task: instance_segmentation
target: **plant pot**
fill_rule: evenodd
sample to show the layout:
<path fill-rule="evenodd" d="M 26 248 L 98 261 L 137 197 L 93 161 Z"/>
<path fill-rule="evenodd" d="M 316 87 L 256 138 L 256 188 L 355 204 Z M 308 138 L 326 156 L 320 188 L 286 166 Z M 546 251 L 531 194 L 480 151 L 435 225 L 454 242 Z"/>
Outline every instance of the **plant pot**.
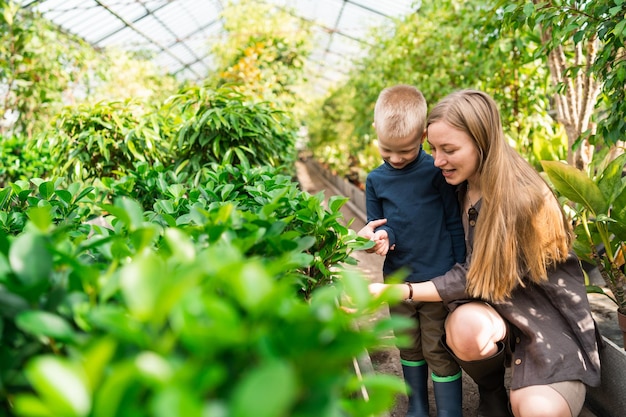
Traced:
<path fill-rule="evenodd" d="M 626 351 L 626 314 L 622 313 L 619 311 L 617 311 L 618 325 L 623 335 L 623 347 Z"/>

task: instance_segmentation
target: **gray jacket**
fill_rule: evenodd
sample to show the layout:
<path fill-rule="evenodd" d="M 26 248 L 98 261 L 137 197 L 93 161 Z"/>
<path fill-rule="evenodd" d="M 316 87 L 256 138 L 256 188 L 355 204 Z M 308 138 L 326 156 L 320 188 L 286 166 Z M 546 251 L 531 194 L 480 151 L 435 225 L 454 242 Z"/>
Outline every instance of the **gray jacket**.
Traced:
<path fill-rule="evenodd" d="M 509 337 L 511 355 L 509 359 L 512 367 L 511 389 L 517 389 L 528 386 L 541 385 L 570 380 L 578 380 L 590 386 L 598 386 L 600 382 L 600 363 L 598 347 L 599 334 L 592 316 L 584 282 L 584 276 L 577 257 L 572 252 L 565 262 L 557 265 L 548 272 L 548 281 L 539 285 L 525 281 L 526 286 L 516 288 L 506 302 L 490 303 L 503 318 L 508 322 L 511 333 Z M 457 264 L 446 274 L 432 280 L 444 303 L 451 311 L 459 304 L 469 301 L 466 289 L 467 261 L 465 265 Z M 474 226 L 469 226 L 467 239 L 468 247 L 472 246 L 474 234 Z M 476 210 L 480 210 L 480 205 L 475 205 Z M 468 259 L 471 253 L 468 249 Z"/>

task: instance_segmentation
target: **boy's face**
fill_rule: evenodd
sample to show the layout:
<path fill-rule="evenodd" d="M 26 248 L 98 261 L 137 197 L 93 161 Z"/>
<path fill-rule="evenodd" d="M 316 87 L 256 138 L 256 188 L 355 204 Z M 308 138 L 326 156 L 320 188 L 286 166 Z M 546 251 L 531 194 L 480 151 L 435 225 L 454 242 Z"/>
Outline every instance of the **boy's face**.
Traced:
<path fill-rule="evenodd" d="M 424 139 L 424 135 L 411 135 L 406 137 L 389 139 L 379 135 L 378 138 L 378 145 L 380 154 L 384 161 L 388 162 L 394 169 L 401 169 L 416 159 L 420 150 L 420 146 Z"/>

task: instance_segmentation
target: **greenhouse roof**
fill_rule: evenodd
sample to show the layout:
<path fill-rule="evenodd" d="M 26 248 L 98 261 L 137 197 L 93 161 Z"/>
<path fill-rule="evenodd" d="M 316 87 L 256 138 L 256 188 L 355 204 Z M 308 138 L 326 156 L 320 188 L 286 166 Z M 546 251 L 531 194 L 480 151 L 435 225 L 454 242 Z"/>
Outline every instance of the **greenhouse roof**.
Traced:
<path fill-rule="evenodd" d="M 131 51 L 150 51 L 157 65 L 181 79 L 201 80 L 213 69 L 210 48 L 211 41 L 220 41 L 223 33 L 220 15 L 225 2 L 218 0 L 20 0 L 21 5 L 37 11 L 64 30 L 80 37 L 97 47 L 115 47 Z M 292 10 L 304 21 L 313 23 L 316 36 L 316 46 L 311 57 L 309 79 L 316 84 L 316 90 L 325 91 L 331 84 L 344 78 L 354 59 L 360 57 L 367 40 L 368 29 L 388 23 L 390 19 L 402 17 L 416 9 L 418 1 L 410 0 L 263 0 L 267 3 Z"/>

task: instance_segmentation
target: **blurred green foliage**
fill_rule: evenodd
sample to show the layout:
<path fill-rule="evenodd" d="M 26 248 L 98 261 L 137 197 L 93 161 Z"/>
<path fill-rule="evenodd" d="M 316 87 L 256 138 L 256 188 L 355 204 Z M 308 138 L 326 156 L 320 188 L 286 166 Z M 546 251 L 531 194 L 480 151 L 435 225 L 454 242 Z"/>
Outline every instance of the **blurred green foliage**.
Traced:
<path fill-rule="evenodd" d="M 389 344 L 388 331 L 403 324 L 393 320 L 371 320 L 381 301 L 370 298 L 366 279 L 342 266 L 353 262 L 352 251 L 372 246 L 348 229 L 340 211 L 346 198 L 332 198 L 325 209 L 322 195 L 311 196 L 273 167 L 246 169 L 229 166 L 213 166 L 199 188 L 190 182 L 174 183 L 175 177 L 161 175 L 151 209 L 124 195 L 125 187 L 58 186 L 67 180 L 22 182 L 0 190 L 0 287 L 2 335 L 0 342 L 0 393 L 2 411 L 18 416 L 53 415 L 73 416 L 160 415 L 250 415 L 249 403 L 263 415 L 378 415 L 392 405 L 394 396 L 404 388 L 400 380 L 385 375 L 367 375 L 361 381 L 352 368 L 354 357 Z M 364 385 L 369 393 L 368 402 L 358 395 Z M 348 299 L 351 310 L 342 309 Z"/>

